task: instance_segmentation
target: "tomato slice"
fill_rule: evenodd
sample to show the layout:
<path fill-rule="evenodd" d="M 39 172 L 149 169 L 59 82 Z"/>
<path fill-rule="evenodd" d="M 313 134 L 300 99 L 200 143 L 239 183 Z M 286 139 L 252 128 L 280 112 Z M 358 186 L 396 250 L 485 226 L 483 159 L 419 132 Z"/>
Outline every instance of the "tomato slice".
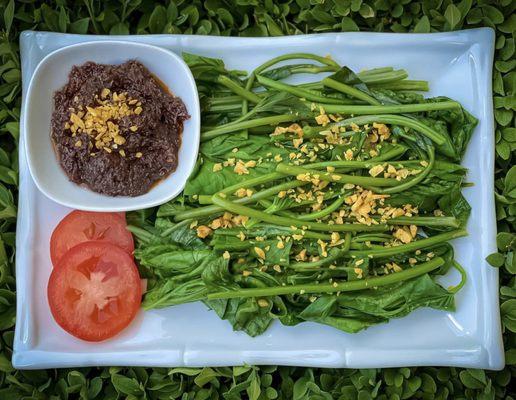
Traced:
<path fill-rule="evenodd" d="M 47 290 L 48 300 L 51 312 L 56 322 L 67 332 L 78 338 L 89 341 L 101 341 L 114 336 L 126 327 L 133 319 L 137 313 L 141 304 L 142 288 L 138 270 L 131 256 L 117 246 L 104 242 L 92 241 L 79 244 L 67 252 L 53 270 L 50 277 Z"/>
<path fill-rule="evenodd" d="M 81 211 L 76 210 L 67 215 L 57 226 L 53 232 L 50 242 L 50 249 L 51 261 L 54 266 L 58 264 L 62 256 L 69 250 L 76 245 L 88 241 L 103 241 L 111 243 L 118 246 L 131 255 L 134 250 L 134 243 L 132 235 L 126 228 L 127 226 L 125 219 L 121 217 L 121 213 L 104 213 Z"/>

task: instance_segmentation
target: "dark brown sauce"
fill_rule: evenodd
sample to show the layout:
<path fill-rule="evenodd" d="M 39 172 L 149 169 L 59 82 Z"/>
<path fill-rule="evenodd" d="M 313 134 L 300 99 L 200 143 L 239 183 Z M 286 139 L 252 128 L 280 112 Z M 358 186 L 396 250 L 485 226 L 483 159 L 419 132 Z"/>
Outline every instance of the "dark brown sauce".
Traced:
<path fill-rule="evenodd" d="M 170 89 L 158 76 L 151 72 L 150 73 L 152 77 L 153 77 L 164 92 L 170 95 L 174 96 L 173 92 Z M 175 171 L 170 171 L 168 174 L 152 183 L 150 189 L 148 190 L 151 190 L 162 182 L 169 177 L 170 174 L 174 172 Z M 180 149 L 182 144 L 182 140 L 184 127 L 184 124 L 181 124 L 178 128 L 178 138 L 179 144 L 178 148 Z M 178 156 L 179 158 L 179 153 Z"/>
<path fill-rule="evenodd" d="M 120 65 L 103 65 L 90 62 L 80 66 L 74 66 L 70 74 L 68 83 L 54 95 L 54 111 L 52 117 L 52 137 L 55 150 L 61 165 L 71 180 L 80 185 L 84 185 L 97 192 L 113 196 L 135 196 L 144 194 L 174 171 L 178 164 L 178 152 L 182 142 L 183 124 L 189 117 L 185 106 L 181 99 L 173 95 L 166 85 L 137 61 L 130 61 Z M 82 131 L 74 134 L 64 125 L 70 122 L 72 112 L 76 113 L 78 105 L 94 107 L 97 103 L 99 94 L 105 88 L 118 93 L 126 93 L 128 98 L 141 103 L 142 113 L 123 116 L 115 122 L 125 140 L 123 144 L 111 147 L 109 152 L 95 147 L 91 149 L 96 132 Z M 129 127 L 137 127 L 137 131 L 130 131 Z"/>

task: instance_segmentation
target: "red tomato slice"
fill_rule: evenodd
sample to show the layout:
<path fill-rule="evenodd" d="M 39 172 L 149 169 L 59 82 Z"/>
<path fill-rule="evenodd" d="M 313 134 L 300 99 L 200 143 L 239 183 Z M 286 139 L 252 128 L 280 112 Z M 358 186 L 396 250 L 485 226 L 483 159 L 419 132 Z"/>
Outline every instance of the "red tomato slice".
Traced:
<path fill-rule="evenodd" d="M 55 266 L 66 252 L 76 245 L 88 241 L 99 241 L 108 242 L 118 246 L 131 255 L 134 250 L 134 244 L 132 235 L 126 228 L 125 218 L 121 218 L 121 213 L 102 213 L 82 211 L 76 210 L 67 215 L 58 225 L 53 232 L 50 242 L 50 252 L 52 264 Z"/>
<path fill-rule="evenodd" d="M 79 244 L 67 252 L 52 272 L 48 284 L 47 292 L 51 313 L 58 324 L 67 332 L 78 338 L 89 341 L 101 341 L 114 336 L 126 327 L 133 319 L 137 313 L 141 304 L 142 288 L 138 270 L 131 256 L 120 248 L 110 243 L 93 241 Z"/>

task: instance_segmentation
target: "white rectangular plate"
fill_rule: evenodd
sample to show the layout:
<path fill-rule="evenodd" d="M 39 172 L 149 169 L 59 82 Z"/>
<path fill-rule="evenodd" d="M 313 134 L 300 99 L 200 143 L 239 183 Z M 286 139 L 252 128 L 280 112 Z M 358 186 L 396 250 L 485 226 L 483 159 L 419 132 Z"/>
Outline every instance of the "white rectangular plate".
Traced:
<path fill-rule="evenodd" d="M 309 323 L 287 328 L 275 322 L 264 335 L 252 338 L 241 332 L 234 332 L 228 322 L 221 320 L 200 302 L 141 313 L 130 327 L 117 337 L 102 343 L 92 344 L 75 339 L 60 329 L 52 319 L 47 302 L 46 287 L 51 268 L 48 249 L 50 234 L 58 222 L 69 210 L 54 203 L 38 192 L 29 174 L 24 153 L 25 132 L 23 125 L 20 149 L 20 189 L 17 234 L 17 321 L 14 348 L 13 365 L 18 368 L 72 367 L 102 365 L 133 366 L 215 366 L 258 364 L 361 368 L 432 365 L 500 369 L 504 363 L 498 303 L 498 271 L 485 263 L 485 257 L 495 250 L 495 217 L 493 193 L 494 145 L 491 81 L 494 35 L 492 30 L 485 28 L 450 33 L 430 34 L 341 33 L 269 38 L 237 38 L 177 35 L 122 36 L 117 39 L 142 42 L 161 46 L 179 54 L 184 51 L 223 59 L 228 67 L 249 70 L 268 59 L 285 53 L 308 52 L 331 56 L 339 62 L 354 69 L 390 66 L 407 69 L 412 79 L 430 80 L 431 95 L 445 95 L 459 101 L 480 120 L 463 162 L 469 170 L 468 179 L 475 186 L 463 190 L 473 209 L 468 225 L 470 236 L 454 241 L 457 259 L 467 270 L 468 282 L 456 297 L 457 312 L 450 313 L 429 309 L 419 309 L 408 316 L 355 334 L 348 334 L 327 326 Z M 44 56 L 59 48 L 80 42 L 107 40 L 107 36 L 87 36 L 25 31 L 21 36 L 21 50 L 24 96 L 35 67 Z M 457 282 L 458 276 L 451 274 L 444 279 L 446 283 Z"/>

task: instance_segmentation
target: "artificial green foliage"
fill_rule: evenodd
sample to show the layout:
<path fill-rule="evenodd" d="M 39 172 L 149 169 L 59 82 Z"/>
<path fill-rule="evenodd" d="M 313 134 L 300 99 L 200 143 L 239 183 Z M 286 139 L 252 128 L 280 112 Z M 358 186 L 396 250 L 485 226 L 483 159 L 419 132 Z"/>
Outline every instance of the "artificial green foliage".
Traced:
<path fill-rule="evenodd" d="M 204 1 L 100 0 L 58 0 L 52 1 L 0 0 L 0 334 L 0 399 L 212 399 L 402 399 L 516 399 L 516 394 L 509 384 L 516 374 L 516 256 L 516 168 L 514 164 L 516 145 L 515 113 L 516 109 L 516 59 L 515 55 L 516 3 L 512 0 L 423 0 L 419 1 L 403 0 L 211 0 Z M 61 32 L 99 34 L 154 33 L 177 33 L 246 36 L 274 36 L 290 34 L 345 31 L 436 32 L 470 28 L 488 26 L 496 30 L 496 49 L 493 73 L 493 87 L 496 128 L 496 174 L 495 178 L 498 222 L 497 252 L 488 257 L 488 261 L 500 270 L 500 297 L 507 367 L 501 372 L 451 368 L 404 368 L 365 370 L 331 370 L 287 367 L 181 368 L 90 368 L 77 370 L 15 371 L 10 364 L 15 318 L 14 243 L 15 234 L 18 137 L 21 92 L 18 35 L 24 28 Z M 165 215 L 185 205 L 175 204 L 159 211 Z M 461 204 L 450 200 L 449 206 L 460 214 Z M 272 79 L 293 71 L 275 71 L 275 76 L 265 76 Z M 213 163 L 218 155 L 213 147 Z M 185 238 L 195 243 L 195 237 Z"/>

